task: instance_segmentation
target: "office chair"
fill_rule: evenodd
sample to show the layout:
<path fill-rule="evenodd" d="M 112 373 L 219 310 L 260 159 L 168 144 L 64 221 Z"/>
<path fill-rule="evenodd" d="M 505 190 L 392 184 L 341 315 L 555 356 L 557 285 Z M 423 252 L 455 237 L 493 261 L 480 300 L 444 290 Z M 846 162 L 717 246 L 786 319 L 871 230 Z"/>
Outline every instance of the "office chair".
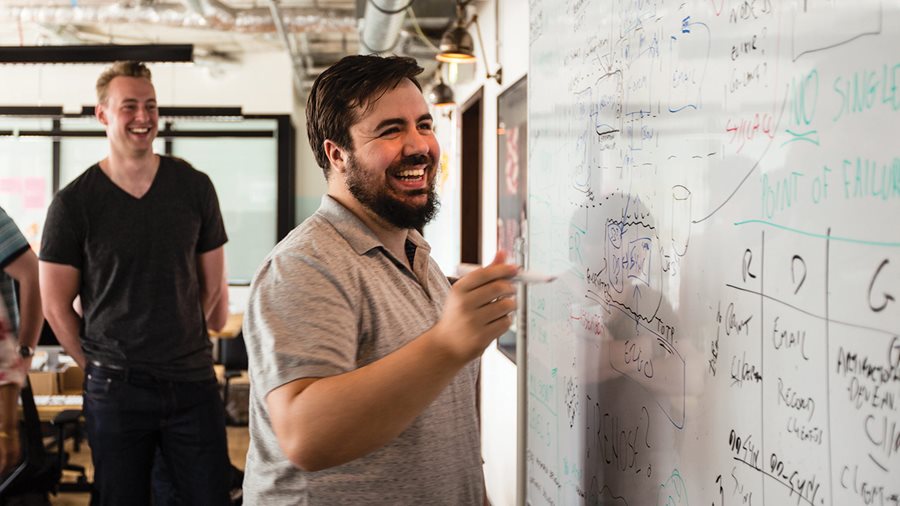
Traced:
<path fill-rule="evenodd" d="M 42 429 L 30 382 L 27 378 L 20 392 L 20 397 L 22 402 L 23 418 L 20 423 L 21 448 L 24 459 L 16 476 L 4 483 L 6 488 L 2 492 L 5 497 L 33 493 L 57 493 L 61 474 L 61 460 L 48 453 L 44 447 Z"/>
<path fill-rule="evenodd" d="M 224 376 L 225 382 L 223 390 L 223 400 L 226 410 L 226 425 L 246 425 L 243 421 L 236 420 L 228 412 L 228 402 L 230 385 L 230 381 L 234 378 L 240 377 L 244 371 L 248 370 L 248 359 L 246 347 L 242 332 L 239 332 L 235 338 L 231 339 L 221 339 L 219 343 L 219 355 L 221 364 L 224 366 Z"/>
<path fill-rule="evenodd" d="M 26 457 L 23 450 L 23 458 L 22 462 L 10 471 L 0 476 L 0 498 L 4 497 L 4 495 L 7 489 L 25 469 L 27 466 L 27 462 L 24 457 Z"/>
<path fill-rule="evenodd" d="M 60 481 L 59 492 L 91 492 L 91 484 L 88 482 L 84 466 L 74 464 L 69 462 L 69 455 L 64 448 L 66 437 L 73 437 L 73 451 L 80 451 L 80 444 L 82 436 L 82 410 L 64 410 L 55 416 L 50 425 L 58 429 L 54 436 L 56 449 L 56 453 L 61 471 L 73 471 L 78 473 L 75 483 Z"/>

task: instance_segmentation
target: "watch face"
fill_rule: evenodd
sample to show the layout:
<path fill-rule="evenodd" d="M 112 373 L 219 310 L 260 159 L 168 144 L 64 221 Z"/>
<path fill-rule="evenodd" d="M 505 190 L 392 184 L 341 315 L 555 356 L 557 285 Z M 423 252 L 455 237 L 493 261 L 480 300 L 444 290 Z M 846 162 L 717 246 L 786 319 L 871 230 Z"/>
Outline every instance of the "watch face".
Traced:
<path fill-rule="evenodd" d="M 24 358 L 28 358 L 33 356 L 34 354 L 34 349 L 28 346 L 20 346 L 19 351 L 21 357 Z"/>

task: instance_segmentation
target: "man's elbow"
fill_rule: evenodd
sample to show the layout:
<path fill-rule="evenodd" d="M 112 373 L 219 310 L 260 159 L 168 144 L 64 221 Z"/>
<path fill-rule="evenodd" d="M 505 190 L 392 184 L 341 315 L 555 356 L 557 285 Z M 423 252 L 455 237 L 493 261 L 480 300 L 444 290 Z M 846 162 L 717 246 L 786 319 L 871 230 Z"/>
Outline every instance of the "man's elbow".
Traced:
<path fill-rule="evenodd" d="M 315 472 L 327 469 L 332 466 L 306 455 L 297 454 L 289 457 L 289 461 L 297 468 L 306 472 Z"/>
<path fill-rule="evenodd" d="M 68 308 L 62 304 L 44 297 L 44 300 L 42 306 L 42 312 L 44 317 L 52 326 L 62 319 Z"/>
<path fill-rule="evenodd" d="M 302 441 L 303 437 L 294 437 L 289 440 L 279 438 L 279 443 L 283 452 L 292 465 L 303 471 L 310 472 L 325 470 L 338 464 L 331 459 L 327 458 L 327 452 L 323 452 L 308 441 Z"/>
<path fill-rule="evenodd" d="M 224 328 L 227 321 L 227 315 L 222 316 L 214 315 L 207 319 L 207 329 L 217 332 L 221 331 Z"/>
<path fill-rule="evenodd" d="M 40 289 L 39 276 L 39 272 L 37 268 L 37 264 L 35 261 L 34 267 L 22 272 L 22 274 L 15 280 L 22 286 L 26 286 L 35 293 L 39 293 Z"/>
<path fill-rule="evenodd" d="M 32 294 L 40 294 L 40 284 L 39 265 L 38 260 L 34 252 L 29 249 L 24 252 L 4 269 L 4 272 L 14 279 L 20 286 L 20 291 L 26 291 Z"/>

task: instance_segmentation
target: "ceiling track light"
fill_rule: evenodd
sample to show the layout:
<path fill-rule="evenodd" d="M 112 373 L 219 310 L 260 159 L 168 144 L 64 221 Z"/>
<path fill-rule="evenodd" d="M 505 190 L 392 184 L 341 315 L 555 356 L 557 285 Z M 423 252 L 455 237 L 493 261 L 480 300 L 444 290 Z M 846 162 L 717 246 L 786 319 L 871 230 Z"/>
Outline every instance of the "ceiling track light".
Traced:
<path fill-rule="evenodd" d="M 484 45 L 477 14 L 473 14 L 470 20 L 466 21 L 465 3 L 459 1 L 457 5 L 457 13 L 455 22 L 442 36 L 436 60 L 448 63 L 474 63 L 476 59 L 474 52 L 474 41 L 467 28 L 474 24 L 478 38 L 478 43 L 485 66 L 485 74 L 487 79 L 494 79 L 498 85 L 502 83 L 502 67 L 498 64 L 496 72 L 491 73 L 488 67 Z"/>
<path fill-rule="evenodd" d="M 108 63 L 120 61 L 165 62 L 193 62 L 193 44 L 159 44 L 125 45 L 104 44 L 100 45 L 26 46 L 0 46 L 0 63 L 40 64 L 45 63 Z"/>

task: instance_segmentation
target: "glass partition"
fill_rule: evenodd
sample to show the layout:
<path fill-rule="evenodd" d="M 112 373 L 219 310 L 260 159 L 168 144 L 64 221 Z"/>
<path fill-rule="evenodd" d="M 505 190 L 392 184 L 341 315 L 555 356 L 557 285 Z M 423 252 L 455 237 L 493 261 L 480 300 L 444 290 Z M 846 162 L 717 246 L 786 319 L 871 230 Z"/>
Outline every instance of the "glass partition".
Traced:
<path fill-rule="evenodd" d="M 277 242 L 277 187 L 278 181 L 276 139 L 272 138 L 232 138 L 225 142 L 220 139 L 175 138 L 172 143 L 172 154 L 188 161 L 196 168 L 209 175 L 216 188 L 229 240 L 225 247 L 227 272 L 230 280 L 234 282 L 250 281 L 256 269 Z"/>
<path fill-rule="evenodd" d="M 15 135 L 20 131 L 44 130 L 52 127 L 52 120 L 25 118 L 15 121 L 11 118 L 0 118 L 0 130 L 13 131 L 14 135 L 0 137 L 0 205 L 16 223 L 34 249 L 39 247 L 46 209 L 52 196 L 53 167 L 52 158 L 52 140 L 48 137 Z"/>

